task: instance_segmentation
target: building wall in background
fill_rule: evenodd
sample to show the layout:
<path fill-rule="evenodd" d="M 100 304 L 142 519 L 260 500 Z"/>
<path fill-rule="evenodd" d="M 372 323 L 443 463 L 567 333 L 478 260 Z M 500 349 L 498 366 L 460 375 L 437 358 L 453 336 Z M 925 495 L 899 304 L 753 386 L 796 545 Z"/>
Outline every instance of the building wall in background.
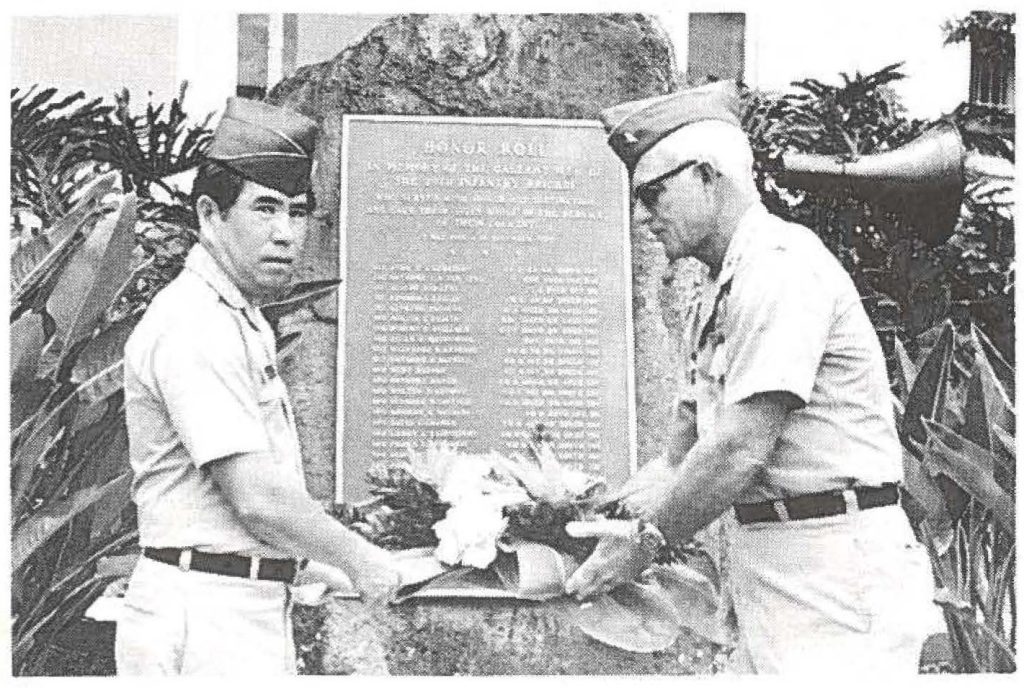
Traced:
<path fill-rule="evenodd" d="M 187 110 L 197 116 L 222 108 L 225 97 L 236 93 L 237 86 L 250 87 L 251 96 L 302 66 L 330 59 L 389 15 L 274 14 L 275 38 L 270 38 L 271 15 L 241 15 L 227 13 L 141 16 L 17 17 L 12 20 L 12 82 L 15 86 L 41 83 L 108 96 L 126 86 L 139 100 L 151 92 L 157 101 L 172 98 L 181 80 L 190 81 Z M 720 21 L 707 13 L 694 21 L 706 32 L 691 42 L 691 13 L 671 10 L 658 15 L 676 47 L 678 69 L 683 73 L 708 71 L 708 61 L 729 60 L 729 71 L 741 71 L 746 83 L 767 90 L 785 90 L 791 81 L 810 77 L 836 83 L 840 72 L 871 71 L 902 60 L 909 78 L 895 86 L 912 116 L 935 117 L 967 99 L 970 69 L 968 45 L 942 46 L 941 22 L 960 13 L 923 4 L 904 6 L 894 2 L 883 19 L 854 5 L 831 5 L 788 12 L 753 11 Z M 704 29 L 719 22 L 722 41 Z"/>
<path fill-rule="evenodd" d="M 189 81 L 185 110 L 198 119 L 222 109 L 226 97 L 234 94 L 237 75 L 237 15 L 232 12 L 176 15 L 14 17 L 11 23 L 11 86 L 28 86 L 35 83 L 56 87 L 65 94 L 81 89 L 90 97 L 110 97 L 127 87 L 137 105 L 145 104 L 150 92 L 155 102 L 165 102 L 177 95 L 181 80 Z"/>
<path fill-rule="evenodd" d="M 174 16 L 87 16 L 65 17 L 12 17 L 12 61 L 11 78 L 13 86 L 52 85 L 71 92 L 81 89 L 89 96 L 110 96 L 124 88 L 144 99 L 149 91 L 157 99 L 165 99 L 176 94 L 178 77 L 177 52 L 179 21 Z"/>

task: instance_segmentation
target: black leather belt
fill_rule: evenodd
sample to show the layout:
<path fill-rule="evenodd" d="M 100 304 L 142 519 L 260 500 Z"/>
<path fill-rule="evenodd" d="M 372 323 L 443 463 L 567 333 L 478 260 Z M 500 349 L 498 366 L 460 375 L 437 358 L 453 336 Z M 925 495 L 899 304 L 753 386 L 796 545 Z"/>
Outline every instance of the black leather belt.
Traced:
<path fill-rule="evenodd" d="M 899 498 L 898 486 L 894 483 L 886 483 L 877 487 L 857 487 L 845 491 L 839 490 L 796 496 L 781 500 L 769 501 L 751 504 L 735 504 L 734 509 L 738 522 L 742 524 L 765 522 L 778 522 L 816 518 L 845 514 L 847 510 L 847 499 L 854 500 L 860 510 L 896 504 Z"/>
<path fill-rule="evenodd" d="M 234 554 L 220 554 L 174 548 L 156 548 L 144 547 L 142 551 L 144 557 L 187 570 L 258 580 L 292 583 L 301 569 L 300 563 L 293 559 L 281 559 L 243 556 Z"/>

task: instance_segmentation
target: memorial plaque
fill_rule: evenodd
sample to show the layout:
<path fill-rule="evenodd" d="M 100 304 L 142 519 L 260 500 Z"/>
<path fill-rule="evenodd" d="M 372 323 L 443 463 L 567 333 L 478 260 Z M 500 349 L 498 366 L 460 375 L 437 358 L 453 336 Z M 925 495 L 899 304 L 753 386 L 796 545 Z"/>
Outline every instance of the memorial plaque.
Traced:
<path fill-rule="evenodd" d="M 537 422 L 551 428 L 557 453 L 563 462 L 606 477 L 611 486 L 619 485 L 636 468 L 627 195 L 624 169 L 605 143 L 605 132 L 597 122 L 380 116 L 345 116 L 342 143 L 341 263 L 345 276 L 340 293 L 337 498 L 350 501 L 366 498 L 365 472 L 370 465 L 406 456 L 408 446 L 422 447 L 431 440 L 457 444 L 471 452 L 519 453 Z"/>

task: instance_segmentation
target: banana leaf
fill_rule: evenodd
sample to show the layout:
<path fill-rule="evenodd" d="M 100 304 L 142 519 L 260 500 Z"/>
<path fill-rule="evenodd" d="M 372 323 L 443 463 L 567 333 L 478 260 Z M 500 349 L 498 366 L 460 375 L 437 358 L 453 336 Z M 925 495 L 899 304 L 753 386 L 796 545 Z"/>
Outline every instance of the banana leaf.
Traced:
<path fill-rule="evenodd" d="M 71 346 L 90 336 L 100 322 L 112 299 L 130 273 L 135 242 L 134 228 L 137 220 L 137 199 L 133 193 L 123 197 L 118 213 L 110 216 L 96 228 L 86 241 L 81 251 L 70 261 L 60 277 L 47 303 L 47 310 L 53 317 L 58 329 L 44 350 L 40 361 L 39 376 L 45 378 L 54 377 L 63 357 L 71 351 Z"/>
<path fill-rule="evenodd" d="M 282 300 L 262 305 L 261 310 L 265 318 L 272 323 L 309 305 L 328 295 L 335 290 L 342 280 L 338 279 L 322 280 L 296 284 Z"/>
<path fill-rule="evenodd" d="M 105 211 L 102 205 L 103 198 L 113 190 L 118 175 L 112 172 L 102 176 L 92 185 L 73 209 L 60 219 L 45 233 L 47 242 L 52 248 L 43 256 L 37 244 L 23 254 L 16 253 L 12 257 L 11 301 L 13 322 L 24 310 L 41 308 L 48 298 L 63 268 L 81 245 L 82 241 L 95 227 Z"/>
<path fill-rule="evenodd" d="M 1013 407 L 1015 396 L 1015 377 L 1013 367 L 1009 364 L 987 336 L 972 322 L 971 336 L 976 346 L 976 351 L 982 355 L 1006 394 L 1009 405 Z"/>
<path fill-rule="evenodd" d="M 946 390 L 948 383 L 950 362 L 954 343 L 954 330 L 951 322 L 947 320 L 943 325 L 938 339 L 922 364 L 907 398 L 901 430 L 905 442 L 909 438 L 922 445 L 928 438 L 921 419 L 939 419 L 945 407 Z"/>
<path fill-rule="evenodd" d="M 277 353 L 277 359 L 279 363 L 284 361 L 294 354 L 303 333 L 299 332 L 290 332 L 281 336 L 276 343 Z"/>
<path fill-rule="evenodd" d="M 720 620 L 721 600 L 711 580 L 691 567 L 683 564 L 657 565 L 652 568 L 653 577 L 674 606 L 681 625 L 719 645 L 729 645 L 731 641 Z"/>
<path fill-rule="evenodd" d="M 103 485 L 95 485 L 80 489 L 66 499 L 42 508 L 16 527 L 12 538 L 11 561 L 11 570 L 16 571 L 57 532 L 73 518 L 92 506 L 106 495 L 120 488 L 131 479 L 131 471 L 126 471 Z"/>
<path fill-rule="evenodd" d="M 983 334 L 975 328 L 971 331 L 975 344 L 975 371 L 979 378 L 980 390 L 976 390 L 975 394 L 980 393 L 980 400 L 973 403 L 984 405 L 987 426 L 991 429 L 998 427 L 1011 433 L 1015 432 L 1015 414 L 1012 391 L 1013 390 L 1012 371 L 993 348 L 991 355 L 985 350 Z M 1003 366 L 1012 373 L 1008 388 L 1006 381 L 1001 377 Z"/>
<path fill-rule="evenodd" d="M 106 398 L 120 390 L 123 385 L 122 363 L 124 347 L 137 322 L 134 318 L 125 318 L 106 328 L 90 340 L 78 351 L 70 377 L 70 381 L 77 386 L 75 392 L 83 403 L 94 403 Z"/>
<path fill-rule="evenodd" d="M 906 390 L 908 394 L 913 387 L 918 373 L 918 369 L 911 360 L 904 345 L 898 337 L 894 337 L 894 348 L 896 356 L 896 367 L 901 389 Z"/>
<path fill-rule="evenodd" d="M 44 344 L 44 315 L 26 312 L 12 323 L 10 329 L 10 385 L 11 421 L 14 426 L 20 424 L 30 417 L 48 392 L 49 386 L 46 382 L 37 379 L 36 374 L 40 353 Z"/>
<path fill-rule="evenodd" d="M 578 603 L 565 599 L 563 606 L 567 616 L 587 635 L 608 645 L 634 652 L 647 653 L 661 651 L 670 647 L 679 636 L 681 625 L 675 607 L 658 584 L 627 583 L 589 602 Z"/>
<path fill-rule="evenodd" d="M 1004 460 L 963 437 L 951 429 L 939 423 L 925 420 L 928 438 L 924 461 L 926 469 L 934 474 L 941 473 L 946 475 L 993 513 L 997 522 L 1010 533 L 1015 532 L 1015 508 L 1012 496 L 1000 487 L 993 476 L 996 464 L 1005 464 Z"/>
<path fill-rule="evenodd" d="M 913 501 L 913 505 L 922 512 L 913 516 L 914 521 L 924 520 L 930 523 L 937 536 L 942 535 L 942 541 L 948 544 L 952 530 L 952 524 L 943 493 L 938 485 L 927 473 L 920 460 L 904 446 L 903 453 L 904 479 L 903 486 Z M 940 547 L 940 553 L 945 553 L 945 547 Z"/>

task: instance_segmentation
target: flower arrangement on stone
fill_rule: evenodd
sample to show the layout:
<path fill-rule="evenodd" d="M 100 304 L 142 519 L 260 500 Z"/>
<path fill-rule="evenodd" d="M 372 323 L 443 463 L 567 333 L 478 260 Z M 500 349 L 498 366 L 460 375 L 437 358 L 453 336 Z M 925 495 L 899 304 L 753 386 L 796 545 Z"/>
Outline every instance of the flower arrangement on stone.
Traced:
<path fill-rule="evenodd" d="M 410 555 L 436 559 L 438 575 L 406 592 L 408 596 L 442 596 L 478 586 L 509 596 L 562 606 L 569 620 L 591 637 L 624 649 L 649 652 L 669 648 L 684 626 L 718 643 L 724 642 L 717 628 L 718 593 L 716 576 L 707 577 L 684 563 L 699 551 L 665 546 L 643 580 L 625 585 L 582 605 L 564 594 L 564 582 L 595 548 L 598 539 L 571 537 L 565 524 L 575 521 L 606 520 L 622 531 L 636 521 L 623 503 L 608 499 L 604 479 L 562 464 L 556 457 L 550 435 L 539 425 L 521 455 L 471 454 L 445 443 L 432 443 L 421 449 L 410 448 L 404 461 L 370 470 L 368 479 L 374 498 L 362 505 L 342 507 L 335 515 L 376 544 Z"/>

